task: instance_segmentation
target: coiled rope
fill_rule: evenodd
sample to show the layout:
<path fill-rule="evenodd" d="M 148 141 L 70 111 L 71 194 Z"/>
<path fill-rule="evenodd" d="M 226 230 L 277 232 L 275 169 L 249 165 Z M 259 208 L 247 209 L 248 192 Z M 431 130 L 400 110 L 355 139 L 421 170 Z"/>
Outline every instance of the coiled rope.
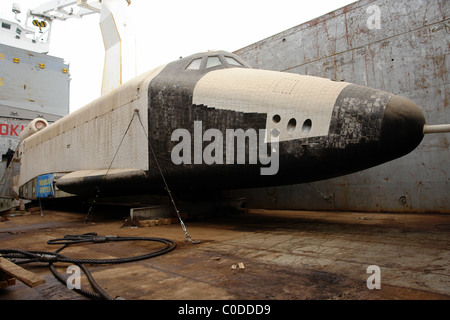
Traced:
<path fill-rule="evenodd" d="M 58 262 L 65 263 L 70 263 L 78 266 L 84 272 L 88 279 L 90 284 L 94 291 L 87 290 L 82 288 L 79 289 L 75 288 L 73 290 L 89 298 L 99 300 L 112 300 L 114 299 L 107 293 L 96 283 L 91 274 L 84 264 L 118 264 L 139 261 L 152 258 L 170 252 L 176 248 L 176 242 L 169 239 L 150 237 L 130 237 L 108 236 L 99 236 L 95 233 L 88 233 L 80 235 L 67 235 L 60 239 L 49 240 L 46 244 L 53 245 L 63 245 L 54 252 L 40 251 L 29 251 L 14 249 L 0 249 L 0 254 L 5 258 L 12 260 L 15 264 L 35 263 L 33 262 L 44 263 L 48 263 L 50 270 L 57 279 L 64 284 L 67 285 L 68 276 L 66 277 L 57 272 L 54 263 Z M 117 241 L 145 241 L 158 242 L 164 244 L 163 248 L 146 254 L 123 258 L 105 259 L 78 259 L 68 257 L 60 253 L 64 249 L 70 245 L 89 243 L 119 242 Z"/>

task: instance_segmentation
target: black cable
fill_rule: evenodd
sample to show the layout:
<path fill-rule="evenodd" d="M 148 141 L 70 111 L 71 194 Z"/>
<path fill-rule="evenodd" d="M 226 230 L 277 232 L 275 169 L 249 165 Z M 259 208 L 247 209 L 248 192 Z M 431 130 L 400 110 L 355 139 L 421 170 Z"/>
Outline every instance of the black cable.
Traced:
<path fill-rule="evenodd" d="M 170 252 L 176 248 L 176 242 L 169 239 L 150 237 L 129 237 L 107 236 L 99 236 L 95 233 L 89 233 L 80 235 L 67 235 L 63 238 L 50 240 L 46 244 L 55 245 L 61 245 L 61 247 L 54 252 L 40 251 L 28 251 L 16 249 L 0 249 L 0 254 L 4 257 L 10 259 L 19 259 L 20 261 L 13 261 L 17 264 L 21 264 L 35 262 L 48 263 L 51 271 L 58 280 L 67 286 L 67 278 L 58 273 L 53 264 L 57 262 L 71 263 L 77 265 L 86 275 L 94 291 L 94 292 L 82 289 L 73 289 L 77 292 L 92 299 L 105 299 L 109 300 L 113 299 L 110 295 L 105 292 L 95 281 L 91 274 L 84 264 L 119 264 L 123 263 L 134 262 L 151 258 Z M 88 243 L 95 243 L 116 242 L 118 241 L 144 241 L 159 242 L 165 244 L 164 248 L 142 255 L 123 258 L 107 259 L 77 259 L 68 257 L 59 253 L 68 246 L 77 244 Z"/>
<path fill-rule="evenodd" d="M 93 278 L 90 273 L 84 265 L 77 265 L 86 275 L 91 285 L 95 291 L 91 291 L 80 288 L 74 288 L 73 290 L 91 299 L 98 300 L 112 300 L 113 298 L 109 295 L 97 284 Z M 68 280 L 69 276 L 65 277 L 61 274 L 57 272 L 55 267 L 54 267 L 53 263 L 49 263 L 49 267 L 54 276 L 61 282 L 66 285 Z"/>

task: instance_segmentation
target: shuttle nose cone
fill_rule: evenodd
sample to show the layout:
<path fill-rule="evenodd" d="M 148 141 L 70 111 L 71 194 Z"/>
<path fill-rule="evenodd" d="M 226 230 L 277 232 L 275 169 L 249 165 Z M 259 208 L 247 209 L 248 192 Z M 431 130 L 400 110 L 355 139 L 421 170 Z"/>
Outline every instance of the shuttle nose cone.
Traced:
<path fill-rule="evenodd" d="M 413 102 L 401 96 L 393 96 L 386 107 L 385 110 L 381 128 L 381 135 L 380 144 L 383 154 L 388 157 L 396 158 L 407 154 L 416 148 L 422 140 L 424 135 L 423 130 L 425 123 L 425 118 L 419 107 Z"/>

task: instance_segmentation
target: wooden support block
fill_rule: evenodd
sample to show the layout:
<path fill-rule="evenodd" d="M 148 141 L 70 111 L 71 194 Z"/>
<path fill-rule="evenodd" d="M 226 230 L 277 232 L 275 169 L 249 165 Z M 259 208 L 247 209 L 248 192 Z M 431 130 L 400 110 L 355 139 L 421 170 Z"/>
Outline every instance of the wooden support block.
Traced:
<path fill-rule="evenodd" d="M 9 286 L 7 281 L 0 281 L 0 289 L 4 289 L 8 287 Z"/>
<path fill-rule="evenodd" d="M 28 209 L 27 211 L 31 213 L 39 212 L 41 211 L 41 207 L 37 206 L 36 207 L 32 207 L 28 208 Z"/>
<path fill-rule="evenodd" d="M 149 221 L 147 220 L 141 220 L 140 223 L 142 227 L 149 227 L 150 225 Z"/>
<path fill-rule="evenodd" d="M 0 270 L 6 273 L 12 277 L 17 279 L 25 284 L 30 287 L 34 287 L 41 284 L 46 283 L 44 278 L 29 271 L 24 269 L 21 267 L 13 263 L 7 259 L 0 256 Z"/>
<path fill-rule="evenodd" d="M 3 289 L 8 287 L 11 286 L 15 285 L 16 281 L 16 279 L 14 278 L 12 278 L 4 273 L 2 273 L 6 276 L 0 278 L 0 289 Z"/>
<path fill-rule="evenodd" d="M 166 218 L 158 220 L 160 221 L 160 225 L 170 225 L 172 222 L 173 221 L 169 218 Z"/>

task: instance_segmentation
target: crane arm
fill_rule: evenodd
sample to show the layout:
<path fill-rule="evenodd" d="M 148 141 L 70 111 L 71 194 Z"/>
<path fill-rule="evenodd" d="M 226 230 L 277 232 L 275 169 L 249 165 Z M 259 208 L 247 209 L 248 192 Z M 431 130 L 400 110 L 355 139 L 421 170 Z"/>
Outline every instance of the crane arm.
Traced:
<path fill-rule="evenodd" d="M 84 16 L 89 14 L 100 13 L 101 9 L 101 2 L 97 1 L 93 3 L 88 4 L 87 0 L 53 0 L 42 4 L 28 12 L 28 16 L 39 17 L 46 20 L 51 21 L 56 20 L 60 20 L 64 21 L 70 18 L 81 18 Z M 74 7 L 76 5 L 80 8 L 75 13 Z"/>

